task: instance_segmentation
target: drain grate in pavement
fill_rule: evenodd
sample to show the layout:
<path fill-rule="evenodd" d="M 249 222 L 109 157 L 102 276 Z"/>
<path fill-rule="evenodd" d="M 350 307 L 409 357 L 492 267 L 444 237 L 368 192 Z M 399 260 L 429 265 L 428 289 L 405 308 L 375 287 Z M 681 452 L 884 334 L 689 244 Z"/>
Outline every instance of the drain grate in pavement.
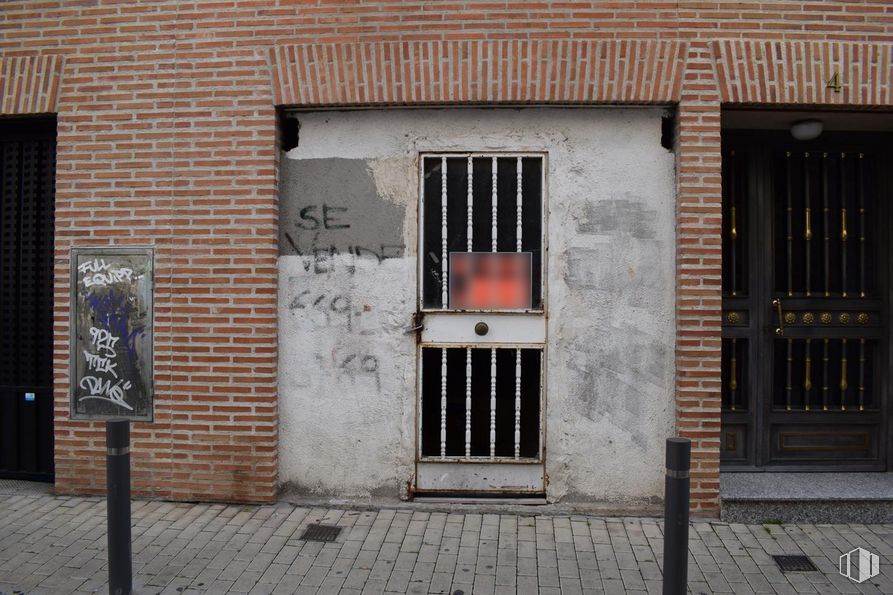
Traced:
<path fill-rule="evenodd" d="M 342 527 L 317 524 L 309 524 L 305 530 L 300 539 L 308 541 L 330 542 L 334 542 L 342 530 Z"/>
<path fill-rule="evenodd" d="M 810 559 L 804 555 L 774 555 L 773 558 L 780 569 L 785 572 L 817 571 L 816 567 Z"/>

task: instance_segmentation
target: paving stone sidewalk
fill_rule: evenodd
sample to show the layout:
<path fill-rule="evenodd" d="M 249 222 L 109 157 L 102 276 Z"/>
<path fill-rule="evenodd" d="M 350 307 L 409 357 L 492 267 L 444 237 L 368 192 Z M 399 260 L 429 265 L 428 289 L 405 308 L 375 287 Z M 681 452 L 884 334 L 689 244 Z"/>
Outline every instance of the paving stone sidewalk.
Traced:
<path fill-rule="evenodd" d="M 662 523 L 656 519 L 543 514 L 542 507 L 507 513 L 439 512 L 410 507 L 358 510 L 304 507 L 283 503 L 265 506 L 243 506 L 137 501 L 133 502 L 133 549 L 137 593 L 282 593 L 448 593 L 456 595 L 486 594 L 661 593 Z M 691 527 L 689 579 L 692 593 L 893 593 L 893 525 L 743 525 L 695 521 Z M 0 593 L 106 593 L 105 502 L 98 498 L 58 497 L 37 491 L 3 489 L 0 484 Z M 881 556 L 881 574 L 860 585 L 838 575 L 838 555 L 859 545 Z M 808 554 L 820 571 L 781 573 L 771 558 L 772 554 Z M 344 529 L 333 544 L 300 540 L 304 529 L 310 522 L 336 525 Z"/>

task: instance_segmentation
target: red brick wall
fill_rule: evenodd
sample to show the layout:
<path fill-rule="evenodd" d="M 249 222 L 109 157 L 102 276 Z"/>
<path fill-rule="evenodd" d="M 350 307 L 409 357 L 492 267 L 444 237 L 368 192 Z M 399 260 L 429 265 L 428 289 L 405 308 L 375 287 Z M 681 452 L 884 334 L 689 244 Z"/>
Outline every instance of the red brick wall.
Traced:
<path fill-rule="evenodd" d="M 677 376 L 678 432 L 694 439 L 693 508 L 709 514 L 718 506 L 720 274 L 720 182 L 719 119 L 721 102 L 889 105 L 893 6 L 886 0 L 858 2 L 482 2 L 205 1 L 127 2 L 119 0 L 7 1 L 0 8 L 0 105 L 5 115 L 57 110 L 59 126 L 56 259 L 56 408 L 57 488 L 65 493 L 102 491 L 102 425 L 68 420 L 68 253 L 71 246 L 119 244 L 150 245 L 156 247 L 156 423 L 135 425 L 134 481 L 139 494 L 179 499 L 268 500 L 274 496 L 277 459 L 276 362 L 276 191 L 275 102 L 314 105 L 492 102 L 523 103 L 678 103 Z M 23 56 L 64 56 L 58 98 L 21 97 L 25 87 L 8 82 L 12 62 Z M 819 47 L 856 49 L 833 62 L 852 77 L 848 94 L 830 96 L 820 83 L 825 71 L 797 75 L 802 41 L 848 43 Z M 384 72 L 391 87 L 353 96 L 350 81 L 378 82 L 373 53 L 387 48 L 398 68 Z M 662 47 L 680 52 L 675 74 L 658 68 Z M 524 45 L 517 70 L 507 72 L 502 52 Z M 596 57 L 618 56 L 609 78 L 595 73 Z M 426 78 L 421 68 L 426 56 L 439 75 Z M 444 72 L 465 73 L 442 87 Z M 778 56 L 791 70 L 774 76 Z"/>
<path fill-rule="evenodd" d="M 720 105 L 713 57 L 708 43 L 698 41 L 690 43 L 677 116 L 676 160 L 677 192 L 676 242 L 677 282 L 676 401 L 677 433 L 692 440 L 691 497 L 694 511 L 711 512 L 716 509 L 719 489 L 721 325 L 721 197 Z"/>

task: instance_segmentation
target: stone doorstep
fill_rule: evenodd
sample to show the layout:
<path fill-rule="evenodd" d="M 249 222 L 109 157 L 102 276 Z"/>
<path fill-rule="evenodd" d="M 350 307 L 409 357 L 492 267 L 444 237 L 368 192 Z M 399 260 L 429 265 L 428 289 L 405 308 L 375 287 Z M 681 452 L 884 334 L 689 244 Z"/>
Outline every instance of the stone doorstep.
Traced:
<path fill-rule="evenodd" d="M 720 481 L 721 507 L 721 519 L 726 522 L 749 523 L 782 522 L 787 523 L 893 523 L 893 473 L 722 473 Z"/>
<path fill-rule="evenodd" d="M 893 501 L 893 473 L 876 472 L 854 473 L 728 473 L 720 473 L 720 496 L 723 501 L 813 501 L 821 502 L 838 501 Z"/>
<path fill-rule="evenodd" d="M 893 500 L 886 501 L 876 500 L 828 500 L 824 501 L 812 500 L 728 500 L 722 499 L 720 519 L 728 523 L 763 524 L 793 523 L 802 524 L 870 524 L 893 523 Z"/>

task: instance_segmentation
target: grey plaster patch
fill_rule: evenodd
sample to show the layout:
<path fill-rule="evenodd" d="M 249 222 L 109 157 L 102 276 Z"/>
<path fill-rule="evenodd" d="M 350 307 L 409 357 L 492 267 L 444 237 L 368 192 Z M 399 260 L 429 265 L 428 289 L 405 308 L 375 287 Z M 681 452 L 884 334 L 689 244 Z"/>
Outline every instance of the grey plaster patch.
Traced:
<path fill-rule="evenodd" d="M 648 200 L 644 198 L 637 200 L 628 198 L 597 201 L 585 204 L 582 209 L 582 214 L 577 220 L 577 229 L 579 233 L 596 235 L 621 233 L 628 234 L 637 239 L 653 239 L 656 235 L 656 229 L 658 225 L 658 211 L 648 208 Z"/>
<path fill-rule="evenodd" d="M 603 348 L 576 344 L 568 363 L 569 372 L 573 375 L 573 385 L 578 388 L 568 399 L 579 413 L 590 420 L 597 421 L 608 415 L 629 430 L 631 440 L 644 449 L 651 431 L 647 427 L 637 423 L 648 412 L 642 400 L 643 391 L 650 384 L 656 392 L 662 390 L 668 380 L 662 365 L 666 358 L 666 346 L 656 342 L 648 343 L 645 334 L 635 329 L 625 329 L 641 342 L 641 349 L 626 353 L 621 345 L 606 344 Z M 621 332 L 620 328 L 606 332 Z M 622 361 L 624 365 L 614 365 Z"/>
<path fill-rule="evenodd" d="M 385 193 L 378 190 L 372 170 L 365 159 L 323 158 L 299 159 L 282 158 L 280 169 L 280 254 L 330 258 L 340 255 L 351 255 L 361 258 L 373 258 L 379 260 L 402 256 L 404 248 L 403 235 L 405 208 L 388 200 Z"/>
<path fill-rule="evenodd" d="M 843 500 L 870 500 L 893 501 L 893 473 L 723 473 L 720 477 L 721 498 L 731 500 L 804 500 L 808 501 Z"/>
<path fill-rule="evenodd" d="M 564 279 L 572 289 L 581 290 L 580 297 L 588 301 L 607 300 L 634 308 L 648 308 L 654 305 L 655 296 L 659 296 L 666 286 L 665 256 L 664 243 L 658 240 L 636 240 L 624 235 L 618 235 L 605 242 L 590 247 L 570 246 L 561 259 L 564 266 Z M 593 309 L 592 316 L 597 317 L 600 311 Z"/>

